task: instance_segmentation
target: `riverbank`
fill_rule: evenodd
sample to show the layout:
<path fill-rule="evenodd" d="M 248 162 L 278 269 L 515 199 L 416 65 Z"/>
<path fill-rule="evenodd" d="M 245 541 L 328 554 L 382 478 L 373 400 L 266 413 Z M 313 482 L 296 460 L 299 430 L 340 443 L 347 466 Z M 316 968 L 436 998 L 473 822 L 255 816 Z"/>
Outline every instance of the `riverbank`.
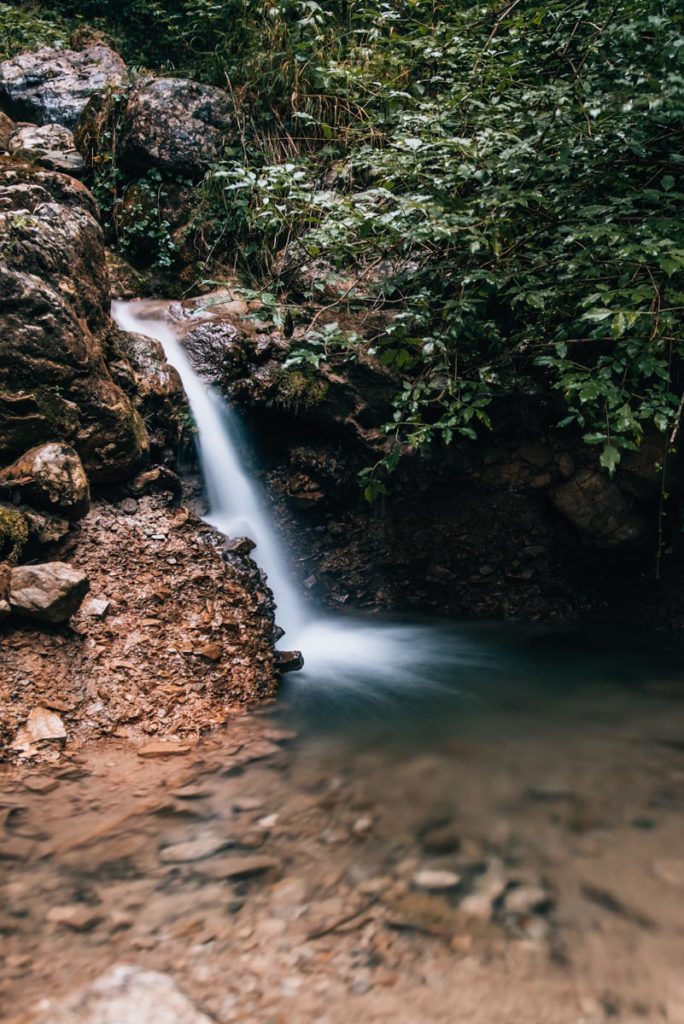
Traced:
<path fill-rule="evenodd" d="M 31 624 L 6 625 L 0 633 L 0 756 L 48 760 L 59 759 L 62 748 L 104 736 L 126 737 L 139 743 L 160 736 L 183 741 L 222 724 L 238 709 L 273 695 L 278 680 L 273 651 L 274 614 L 272 596 L 248 553 L 225 550 L 225 539 L 167 493 L 98 500 L 52 557 L 67 560 L 89 577 L 90 593 L 67 627 L 41 628 Z"/>
<path fill-rule="evenodd" d="M 572 1024 L 678 1022 L 684 1000 L 681 981 L 684 814 L 681 799 L 684 704 L 674 696 L 681 676 L 654 661 L 649 670 L 631 670 L 615 649 L 594 655 L 577 637 L 573 656 L 511 658 L 511 646 L 488 643 L 481 654 L 502 662 L 496 697 L 486 675 L 456 671 L 451 698 L 441 706 L 438 728 L 429 712 L 435 698 L 415 693 L 401 711 L 401 702 L 330 694 L 334 681 L 291 678 L 278 708 L 232 720 L 225 728 L 175 756 L 144 757 L 123 740 L 106 740 L 73 753 L 57 768 L 3 770 L 0 855 L 3 859 L 0 984 L 4 1013 L 12 1023 L 99 1021 L 104 1007 L 121 998 L 127 1021 L 150 1000 L 176 1024 L 343 1023 L 351 1014 L 365 1021 Z M 316 727 L 316 713 L 335 700 L 338 714 Z M 125 984 L 109 975 L 116 964 L 133 965 Z M 188 1003 L 170 1004 L 169 985 L 185 994 Z M 86 988 L 105 973 L 110 979 L 94 989 Z"/>

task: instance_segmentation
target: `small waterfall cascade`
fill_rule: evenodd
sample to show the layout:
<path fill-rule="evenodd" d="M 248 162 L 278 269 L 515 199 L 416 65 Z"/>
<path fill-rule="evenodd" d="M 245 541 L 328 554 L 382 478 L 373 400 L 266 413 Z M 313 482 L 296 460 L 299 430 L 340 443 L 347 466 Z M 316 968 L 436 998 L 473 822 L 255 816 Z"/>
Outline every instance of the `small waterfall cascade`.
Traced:
<path fill-rule="evenodd" d="M 303 601 L 281 550 L 258 486 L 249 476 L 240 458 L 241 438 L 240 425 L 235 414 L 226 401 L 196 374 L 184 349 L 170 324 L 162 319 L 144 319 L 136 315 L 134 303 L 116 302 L 113 307 L 113 317 L 123 330 L 146 335 L 160 341 L 168 362 L 178 370 L 197 429 L 199 456 L 209 504 L 207 522 L 228 537 L 247 536 L 256 543 L 254 559 L 266 574 L 276 601 L 278 623 L 293 641 L 301 634 L 307 619 Z"/>
<path fill-rule="evenodd" d="M 290 567 L 257 482 L 252 479 L 239 454 L 244 447 L 238 420 L 226 401 L 197 375 L 173 327 L 162 316 L 154 320 L 140 315 L 135 302 L 115 302 L 111 313 L 122 330 L 149 336 L 161 342 L 168 362 L 178 371 L 197 427 L 199 456 L 209 504 L 206 521 L 228 537 L 248 536 L 256 545 L 253 558 L 265 572 L 277 606 L 276 621 L 286 632 L 285 648 L 302 650 L 305 662 L 304 671 L 296 675 L 309 692 L 318 683 L 328 692 L 363 694 L 363 699 L 380 706 L 400 690 L 425 692 L 441 688 L 440 676 L 454 664 L 465 666 L 480 662 L 482 654 L 462 637 L 428 625 L 380 622 L 313 612 L 304 601 L 295 575 Z"/>

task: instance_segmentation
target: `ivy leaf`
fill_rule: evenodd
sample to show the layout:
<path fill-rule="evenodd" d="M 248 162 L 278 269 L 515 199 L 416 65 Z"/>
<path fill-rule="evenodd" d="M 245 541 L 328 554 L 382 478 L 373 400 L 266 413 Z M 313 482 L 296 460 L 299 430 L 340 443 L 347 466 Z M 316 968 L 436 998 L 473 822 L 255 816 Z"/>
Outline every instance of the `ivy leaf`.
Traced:
<path fill-rule="evenodd" d="M 610 476 L 613 476 L 616 468 L 621 460 L 621 456 L 620 452 L 614 445 L 609 443 L 604 446 L 600 456 L 600 463 L 604 468 L 608 470 Z"/>

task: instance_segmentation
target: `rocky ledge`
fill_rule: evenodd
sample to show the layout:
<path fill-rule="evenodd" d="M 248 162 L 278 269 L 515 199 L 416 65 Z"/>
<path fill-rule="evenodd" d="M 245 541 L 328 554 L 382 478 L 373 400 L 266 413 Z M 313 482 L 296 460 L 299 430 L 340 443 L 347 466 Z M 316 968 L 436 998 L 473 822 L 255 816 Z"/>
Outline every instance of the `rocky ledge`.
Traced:
<path fill-rule="evenodd" d="M 150 495 L 139 498 L 127 497 L 116 503 L 97 501 L 89 513 L 54 552 L 55 558 L 70 560 L 73 575 L 89 582 L 89 594 L 66 630 L 17 620 L 11 629 L 0 630 L 0 754 L 52 760 L 66 743 L 74 744 L 106 734 L 134 739 L 195 736 L 224 722 L 236 709 L 273 695 L 277 676 L 273 653 L 274 613 L 270 591 L 248 554 L 226 550 L 223 538 L 165 495 Z M 40 568 L 65 573 L 60 560 L 44 567 L 26 566 L 13 572 L 34 578 Z"/>

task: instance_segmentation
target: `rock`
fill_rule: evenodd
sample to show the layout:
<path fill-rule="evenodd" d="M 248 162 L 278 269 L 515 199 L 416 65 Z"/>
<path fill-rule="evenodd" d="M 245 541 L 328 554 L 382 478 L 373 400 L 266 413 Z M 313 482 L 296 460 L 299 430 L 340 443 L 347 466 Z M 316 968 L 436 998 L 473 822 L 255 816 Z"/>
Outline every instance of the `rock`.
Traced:
<path fill-rule="evenodd" d="M 174 78 L 147 78 L 139 81 L 129 96 L 125 111 L 122 144 L 122 161 L 137 171 L 151 167 L 156 167 L 179 174 L 199 176 L 219 157 L 224 146 L 230 143 L 232 123 L 230 97 L 222 89 L 187 80 Z"/>
<path fill-rule="evenodd" d="M 67 736 L 66 730 L 60 717 L 54 712 L 40 706 L 32 709 L 24 726 L 19 729 L 12 742 L 12 748 L 17 751 L 26 752 L 31 752 L 32 748 L 45 742 L 52 742 L 63 743 Z"/>
<path fill-rule="evenodd" d="M 63 926 L 78 932 L 90 931 L 101 919 L 102 915 L 82 903 L 69 905 L 51 907 L 46 916 L 48 922 Z"/>
<path fill-rule="evenodd" d="M 678 858 L 663 858 L 653 862 L 653 871 L 657 878 L 669 885 L 676 888 L 684 888 L 684 859 Z"/>
<path fill-rule="evenodd" d="M 580 469 L 566 482 L 561 484 L 550 492 L 551 500 L 558 510 L 599 547 L 607 549 L 643 541 L 647 535 L 646 527 L 641 517 L 633 508 L 633 503 L 622 492 L 614 482 L 601 472 L 589 469 Z"/>
<path fill-rule="evenodd" d="M 34 542 L 40 546 L 55 544 L 60 542 L 69 534 L 71 525 L 67 519 L 40 512 L 26 506 L 22 506 L 21 511 L 27 522 L 29 530 L 29 543 Z"/>
<path fill-rule="evenodd" d="M 137 498 L 148 494 L 161 493 L 171 493 L 176 500 L 182 496 L 182 482 L 178 475 L 165 466 L 157 466 L 140 473 L 130 482 L 129 487 L 130 493 Z"/>
<path fill-rule="evenodd" d="M 208 643 L 192 649 L 194 654 L 213 662 L 219 662 L 223 654 L 221 646 L 215 643 Z"/>
<path fill-rule="evenodd" d="M 90 597 L 84 601 L 81 607 L 82 614 L 101 620 L 104 619 L 110 607 L 111 603 L 108 599 Z"/>
<path fill-rule="evenodd" d="M 0 258 L 0 331 L 3 341 L 0 350 L 0 463 L 8 463 L 31 447 L 45 442 L 64 441 L 76 450 L 91 481 L 117 481 L 128 477 L 148 455 L 149 441 L 145 426 L 130 397 L 114 382 L 107 363 L 112 351 L 110 336 L 115 328 L 109 316 L 108 283 L 101 227 L 96 220 L 97 208 L 91 193 L 74 178 L 24 164 L 0 161 L 0 232 L 11 241 L 11 260 L 7 248 Z M 131 393 L 135 396 L 136 376 L 128 365 Z"/>
<path fill-rule="evenodd" d="M 90 509 L 90 494 L 88 481 L 79 456 L 71 446 L 58 442 L 34 447 L 8 467 L 0 471 L 0 491 L 10 492 L 15 500 L 75 520 L 83 517 Z"/>
<path fill-rule="evenodd" d="M 433 854 L 442 854 L 451 853 L 457 851 L 461 844 L 460 836 L 453 825 L 446 825 L 428 830 L 422 837 L 422 844 L 426 852 Z"/>
<path fill-rule="evenodd" d="M 11 154 L 38 164 L 47 168 L 77 177 L 81 177 L 86 169 L 83 159 L 76 149 L 73 134 L 68 128 L 57 124 L 48 124 L 40 126 L 32 124 L 24 124 L 17 127 L 9 139 L 7 148 Z"/>
<path fill-rule="evenodd" d="M 45 776 L 29 776 L 23 780 L 24 787 L 33 793 L 42 794 L 46 794 L 55 790 L 59 785 L 59 780 Z"/>
<path fill-rule="evenodd" d="M 162 848 L 159 854 L 160 861 L 165 864 L 182 863 L 189 863 L 207 859 L 224 850 L 231 842 L 224 837 L 219 837 L 208 835 L 187 842 L 176 844 Z"/>
<path fill-rule="evenodd" d="M 127 82 L 126 66 L 120 56 L 108 47 L 94 44 L 82 50 L 61 50 L 45 47 L 33 52 L 24 53 L 0 63 L 0 104 L 14 120 L 35 122 L 41 125 L 54 124 L 74 129 L 90 97 Z"/>
<path fill-rule="evenodd" d="M 434 869 L 422 869 L 415 873 L 413 877 L 413 883 L 419 888 L 426 889 L 432 891 L 442 891 L 455 888 L 460 884 L 461 876 L 454 872 L 446 870 Z"/>
<path fill-rule="evenodd" d="M 276 665 L 280 672 L 284 673 L 301 670 L 304 665 L 304 658 L 300 651 L 292 650 L 294 651 L 276 651 Z"/>
<path fill-rule="evenodd" d="M 184 755 L 190 752 L 190 746 L 185 744 L 159 740 L 147 744 L 137 749 L 138 756 L 145 758 L 149 758 L 161 756 L 175 756 Z"/>
<path fill-rule="evenodd" d="M 227 540 L 223 547 L 224 552 L 241 556 L 248 556 L 256 547 L 255 542 L 247 537 L 240 537 Z"/>
<path fill-rule="evenodd" d="M 11 614 L 11 609 L 9 604 L 5 599 L 0 598 L 0 623 L 6 620 Z"/>
<path fill-rule="evenodd" d="M 11 607 L 14 612 L 28 618 L 47 623 L 59 623 L 67 621 L 78 609 L 89 587 L 88 577 L 82 572 L 63 562 L 54 562 L 35 565 L 20 566 L 11 570 L 8 599 Z"/>
<path fill-rule="evenodd" d="M 207 866 L 213 878 L 218 879 L 237 879 L 246 878 L 280 868 L 279 861 L 272 857 L 256 855 L 252 856 L 235 856 L 223 857 L 213 861 Z"/>
<path fill-rule="evenodd" d="M 168 975 L 123 964 L 114 966 L 94 981 L 64 999 L 45 998 L 39 1004 L 30 1024 L 209 1024 L 213 1021 L 196 1009 Z"/>
<path fill-rule="evenodd" d="M 166 362 L 163 348 L 158 341 L 141 334 L 121 331 L 117 328 L 110 337 L 113 346 L 122 358 L 111 362 L 110 369 L 117 384 L 134 396 L 136 407 L 144 420 L 151 444 L 151 454 L 156 460 L 173 462 L 187 417 L 187 401 L 177 371 Z M 159 465 L 149 472 L 157 472 L 155 491 L 169 490 L 179 497 L 181 490 L 179 482 L 169 471 Z M 153 480 L 149 477 L 145 484 L 151 484 Z"/>
<path fill-rule="evenodd" d="M 488 920 L 493 916 L 495 902 L 505 893 L 509 880 L 503 862 L 496 857 L 489 862 L 487 870 L 475 880 L 473 891 L 464 898 L 459 904 L 459 908 L 466 917 L 476 918 L 480 920 Z"/>
<path fill-rule="evenodd" d="M 7 152 L 10 138 L 17 126 L 13 120 L 7 116 L 4 112 L 0 111 L 0 152 Z"/>
<path fill-rule="evenodd" d="M 549 892 L 537 885 L 520 885 L 512 888 L 507 892 L 504 898 L 504 907 L 509 913 L 524 914 L 530 914 L 540 910 L 549 904 L 550 900 Z"/>

